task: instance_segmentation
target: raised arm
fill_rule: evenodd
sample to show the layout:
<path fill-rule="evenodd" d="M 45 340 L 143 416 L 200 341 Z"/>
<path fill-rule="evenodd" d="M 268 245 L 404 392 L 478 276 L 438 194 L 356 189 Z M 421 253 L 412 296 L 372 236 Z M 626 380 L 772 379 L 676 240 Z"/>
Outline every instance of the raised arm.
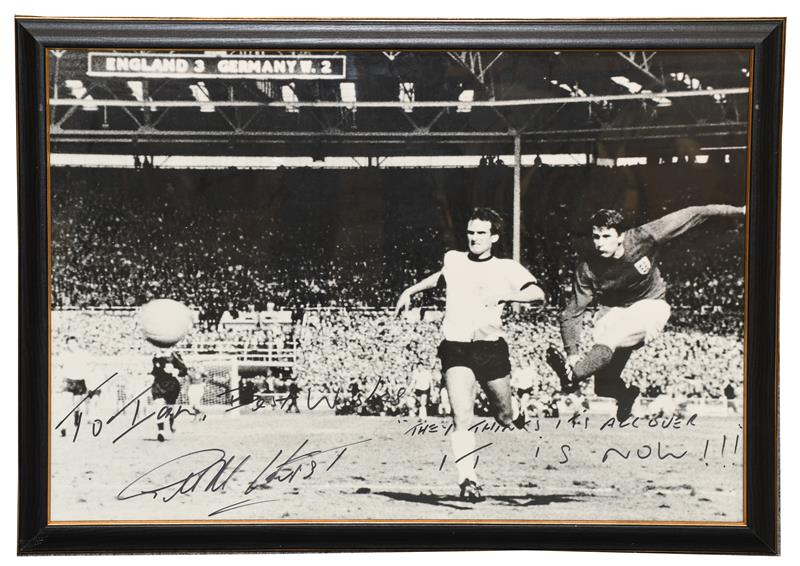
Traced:
<path fill-rule="evenodd" d="M 503 267 L 505 276 L 509 284 L 509 291 L 502 296 L 496 298 L 498 303 L 509 303 L 514 302 L 525 303 L 545 301 L 545 294 L 543 290 L 539 285 L 537 280 L 526 268 L 516 261 L 510 260 L 504 260 Z"/>
<path fill-rule="evenodd" d="M 524 285 L 517 291 L 512 292 L 508 296 L 503 298 L 500 302 L 518 302 L 522 303 L 539 302 L 545 300 L 545 294 L 542 288 L 537 285 L 533 280 Z"/>
<path fill-rule="evenodd" d="M 582 316 L 594 298 L 594 291 L 589 270 L 586 263 L 581 263 L 577 266 L 573 281 L 573 291 L 564 310 L 560 316 L 560 327 L 563 344 L 568 357 L 577 356 L 581 337 Z"/>
<path fill-rule="evenodd" d="M 643 225 L 640 228 L 650 234 L 656 242 L 662 242 L 676 237 L 699 225 L 711 216 L 744 216 L 746 207 L 738 207 L 727 205 L 710 204 L 710 205 L 688 207 L 666 215 L 663 217 Z"/>
<path fill-rule="evenodd" d="M 395 314 L 399 314 L 410 306 L 411 297 L 415 294 L 422 291 L 435 288 L 437 285 L 439 280 L 442 275 L 441 271 L 437 271 L 424 279 L 404 290 L 398 299 L 395 310 Z"/>

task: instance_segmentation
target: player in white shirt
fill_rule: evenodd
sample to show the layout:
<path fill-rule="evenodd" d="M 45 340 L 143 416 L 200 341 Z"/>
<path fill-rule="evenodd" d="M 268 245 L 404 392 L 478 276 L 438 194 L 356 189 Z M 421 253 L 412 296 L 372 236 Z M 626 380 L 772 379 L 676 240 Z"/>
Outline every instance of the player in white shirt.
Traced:
<path fill-rule="evenodd" d="M 72 412 L 72 421 L 76 429 L 80 428 L 81 421 L 88 422 L 91 414 L 96 406 L 100 392 L 92 389 L 100 384 L 96 382 L 91 366 L 91 358 L 87 352 L 80 347 L 77 337 L 71 335 L 66 337 L 63 349 L 56 358 L 57 362 L 54 368 L 54 373 L 60 385 L 56 391 L 54 417 L 60 418 L 79 404 L 80 408 Z M 67 435 L 66 423 L 62 423 L 59 432 L 62 437 Z"/>
<path fill-rule="evenodd" d="M 220 318 L 218 326 L 221 331 L 227 329 L 228 325 L 239 317 L 239 313 L 234 307 L 234 302 L 228 302 L 227 308 L 223 313 Z"/>
<path fill-rule="evenodd" d="M 474 467 L 474 458 L 470 457 L 475 448 L 475 434 L 469 430 L 474 417 L 475 385 L 480 384 L 494 410 L 495 420 L 505 426 L 524 427 L 524 415 L 515 415 L 510 383 L 511 370 L 507 343 L 504 339 L 501 317 L 504 303 L 544 301 L 544 295 L 534 276 L 514 260 L 497 258 L 492 255 L 492 246 L 499 240 L 502 221 L 500 215 L 488 208 L 475 208 L 467 224 L 468 252 L 449 251 L 445 254 L 442 269 L 403 291 L 397 303 L 396 314 L 409 308 L 413 294 L 436 287 L 442 278 L 446 286 L 446 304 L 442 330 L 444 339 L 438 349 L 453 417 L 453 431 L 450 436 L 462 499 L 474 502 L 483 500 Z"/>
<path fill-rule="evenodd" d="M 204 413 L 202 410 L 202 402 L 206 387 L 205 381 L 208 377 L 207 373 L 203 372 L 199 375 L 195 372 L 188 372 L 188 379 L 189 385 L 187 390 L 187 394 L 190 407 L 193 413 L 193 422 L 199 419 L 204 420 Z"/>
<path fill-rule="evenodd" d="M 433 373 L 431 369 L 425 366 L 422 360 L 420 359 L 416 368 L 412 374 L 412 379 L 418 414 L 418 418 L 423 419 L 427 419 L 427 406 L 431 391 L 431 387 L 433 380 Z"/>

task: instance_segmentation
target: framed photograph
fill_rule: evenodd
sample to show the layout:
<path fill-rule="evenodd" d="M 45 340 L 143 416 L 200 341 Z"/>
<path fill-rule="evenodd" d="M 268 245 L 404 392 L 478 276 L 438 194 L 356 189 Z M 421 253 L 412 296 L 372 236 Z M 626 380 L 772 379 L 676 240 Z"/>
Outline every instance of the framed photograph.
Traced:
<path fill-rule="evenodd" d="M 16 22 L 18 97 L 20 267 L 19 554 L 454 549 L 555 549 L 770 554 L 778 553 L 777 408 L 779 166 L 785 20 L 607 21 L 244 21 L 56 19 L 19 18 Z"/>

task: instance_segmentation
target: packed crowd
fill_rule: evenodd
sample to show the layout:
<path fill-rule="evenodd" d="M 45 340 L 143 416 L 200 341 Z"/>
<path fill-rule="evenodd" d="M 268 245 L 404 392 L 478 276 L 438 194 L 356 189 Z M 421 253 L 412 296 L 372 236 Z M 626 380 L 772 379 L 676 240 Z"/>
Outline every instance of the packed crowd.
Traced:
<path fill-rule="evenodd" d="M 215 324 L 231 300 L 240 308 L 252 303 L 260 311 L 266 300 L 299 311 L 308 306 L 389 307 L 406 284 L 438 268 L 444 250 L 464 248 L 463 234 L 454 230 L 463 219 L 453 216 L 469 210 L 470 203 L 485 200 L 510 216 L 507 202 L 497 202 L 495 185 L 487 186 L 463 172 L 373 172 L 345 187 L 344 173 L 288 171 L 230 175 L 217 172 L 195 172 L 198 178 L 188 182 L 186 174 L 152 170 L 125 176 L 114 171 L 56 170 L 53 181 L 53 306 L 58 307 L 137 306 L 154 297 L 170 296 L 199 310 L 201 324 Z M 537 171 L 535 200 L 529 190 L 523 204 L 522 262 L 543 281 L 552 307 L 564 305 L 574 264 L 588 243 L 585 214 L 601 204 L 595 192 L 576 187 L 574 170 L 540 167 Z M 704 323 L 706 311 L 740 312 L 743 301 L 743 227 L 714 220 L 667 245 L 661 256 L 662 271 L 670 286 L 670 302 L 690 314 L 674 320 L 687 328 Z M 631 225 L 640 224 L 675 209 L 715 199 L 703 185 L 703 171 L 687 169 L 686 190 L 662 190 L 652 184 L 637 190 L 635 202 L 644 200 L 662 203 L 645 213 L 631 213 Z M 603 185 L 606 202 L 626 202 L 630 171 L 596 167 L 588 169 L 586 183 Z M 722 192 L 716 202 L 725 202 L 731 196 Z M 381 183 L 377 192 L 371 183 Z"/>
<path fill-rule="evenodd" d="M 389 304 L 404 281 L 435 264 L 418 266 L 419 258 L 433 258 L 441 253 L 440 231 L 434 226 L 406 226 L 387 213 L 385 225 L 375 226 L 374 210 L 355 211 L 346 203 L 337 204 L 335 190 L 321 200 L 316 186 L 301 185 L 289 191 L 276 187 L 231 186 L 223 190 L 179 186 L 180 175 L 157 171 L 139 172 L 143 185 L 120 184 L 113 173 L 93 172 L 97 178 L 61 169 L 53 182 L 53 270 L 52 301 L 55 307 L 105 307 L 141 305 L 153 297 L 170 296 L 199 310 L 201 323 L 218 320 L 230 300 L 240 308 L 252 303 L 261 311 L 267 299 L 284 308 L 298 309 L 312 305 L 377 306 Z M 341 206 L 340 214 L 331 213 Z"/>

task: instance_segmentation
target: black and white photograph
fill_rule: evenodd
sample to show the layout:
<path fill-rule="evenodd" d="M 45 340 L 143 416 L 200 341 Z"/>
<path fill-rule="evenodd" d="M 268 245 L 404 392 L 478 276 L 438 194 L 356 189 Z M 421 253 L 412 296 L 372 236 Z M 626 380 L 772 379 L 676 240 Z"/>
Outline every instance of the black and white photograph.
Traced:
<path fill-rule="evenodd" d="M 360 50 L 329 51 L 116 49 L 48 49 L 50 378 L 49 521 L 54 525 L 149 522 L 379 522 L 741 524 L 745 521 L 745 386 L 751 52 L 747 50 L 530 51 Z"/>

